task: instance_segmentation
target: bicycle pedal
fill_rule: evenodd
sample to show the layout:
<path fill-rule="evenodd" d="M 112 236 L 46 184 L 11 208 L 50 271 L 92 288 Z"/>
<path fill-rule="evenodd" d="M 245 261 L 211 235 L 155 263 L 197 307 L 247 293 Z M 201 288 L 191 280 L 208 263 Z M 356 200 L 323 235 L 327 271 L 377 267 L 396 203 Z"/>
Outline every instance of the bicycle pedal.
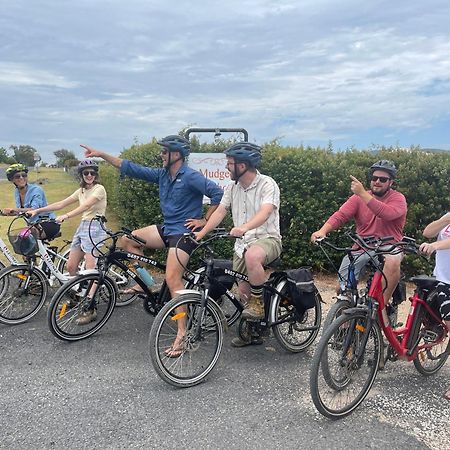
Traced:
<path fill-rule="evenodd" d="M 425 330 L 423 337 L 424 341 L 428 343 L 432 343 L 436 341 L 437 340 L 439 336 L 436 332 L 429 330 Z"/>

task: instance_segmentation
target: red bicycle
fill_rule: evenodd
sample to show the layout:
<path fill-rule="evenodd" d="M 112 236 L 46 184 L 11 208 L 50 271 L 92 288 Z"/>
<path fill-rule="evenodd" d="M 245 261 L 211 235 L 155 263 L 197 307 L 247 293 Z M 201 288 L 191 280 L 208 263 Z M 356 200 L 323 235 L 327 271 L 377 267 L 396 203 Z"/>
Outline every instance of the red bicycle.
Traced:
<path fill-rule="evenodd" d="M 437 307 L 436 281 L 433 277 L 419 276 L 410 279 L 416 286 L 414 293 L 409 299 L 411 306 L 405 325 L 394 328 L 390 324 L 383 295 L 383 268 L 384 254 L 408 253 L 419 254 L 415 239 L 405 238 L 400 242 L 387 246 L 380 241 L 374 246 L 366 246 L 365 251 L 375 251 L 375 256 L 371 258 L 376 270 L 369 288 L 366 304 L 347 309 L 324 331 L 314 355 L 310 375 L 310 390 L 314 404 L 319 412 L 328 418 L 335 419 L 345 417 L 356 409 L 363 401 L 369 392 L 375 380 L 383 350 L 383 332 L 389 344 L 387 355 L 387 360 L 394 361 L 400 359 L 413 362 L 417 370 L 425 376 L 437 373 L 444 365 L 450 353 L 449 329 L 441 319 Z"/>

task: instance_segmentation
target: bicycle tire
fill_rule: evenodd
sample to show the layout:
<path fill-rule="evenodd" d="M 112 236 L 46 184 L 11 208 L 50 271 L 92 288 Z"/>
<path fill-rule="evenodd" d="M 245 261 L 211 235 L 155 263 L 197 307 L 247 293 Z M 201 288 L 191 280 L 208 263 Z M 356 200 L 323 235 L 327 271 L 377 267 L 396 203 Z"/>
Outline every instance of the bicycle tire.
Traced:
<path fill-rule="evenodd" d="M 342 313 L 342 311 L 351 307 L 352 306 L 350 301 L 348 300 L 338 299 L 330 308 L 326 316 L 323 324 L 323 328 L 324 330 L 328 328 L 334 320 L 338 318 Z"/>
<path fill-rule="evenodd" d="M 319 332 L 321 323 L 321 296 L 317 289 L 315 291 L 315 307 L 306 310 L 300 317 L 294 306 L 288 301 L 287 294 L 287 280 L 282 280 L 274 287 L 281 295 L 274 293 L 271 298 L 270 305 L 271 319 L 271 323 L 275 323 L 282 320 L 285 322 L 272 326 L 273 333 L 280 346 L 287 351 L 294 353 L 298 353 L 306 350 L 315 340 Z"/>
<path fill-rule="evenodd" d="M 217 363 L 223 346 L 224 324 L 223 314 L 213 300 L 209 300 L 205 308 L 201 323 L 201 338 L 196 338 L 197 325 L 201 312 L 201 293 L 186 293 L 175 298 L 166 304 L 157 315 L 152 325 L 149 337 L 149 351 L 152 364 L 159 377 L 169 384 L 178 387 L 189 387 L 199 384 L 213 369 Z M 186 317 L 186 331 L 184 335 L 181 351 L 178 357 L 169 357 L 170 350 L 177 334 L 179 319 Z M 180 312 L 179 308 L 186 308 Z"/>
<path fill-rule="evenodd" d="M 27 264 L 20 264 L 7 267 L 0 271 L 0 287 L 1 291 L 0 300 L 0 322 L 9 325 L 15 325 L 23 323 L 27 321 L 37 314 L 43 306 L 47 297 L 48 289 L 47 279 L 44 273 L 34 266 L 31 270 Z"/>
<path fill-rule="evenodd" d="M 362 344 L 361 340 L 364 334 L 368 319 L 367 311 L 362 310 L 347 314 L 343 314 L 332 323 L 323 333 L 315 352 L 311 366 L 310 375 L 310 392 L 314 405 L 321 414 L 331 419 L 343 418 L 351 413 L 363 402 L 370 390 L 375 380 L 380 360 L 383 344 L 381 332 L 377 322 L 372 321 L 368 339 L 364 348 L 362 358 L 359 362 L 355 355 Z M 329 361 L 324 371 L 322 366 L 324 358 Z M 342 337 L 337 341 L 336 336 Z M 356 392 L 352 397 L 352 390 Z"/>
<path fill-rule="evenodd" d="M 108 321 L 115 307 L 117 295 L 117 287 L 112 279 L 107 276 L 104 277 L 103 282 L 100 287 L 101 291 L 97 293 L 96 310 L 96 319 L 86 324 L 82 324 L 76 323 L 87 313 L 92 312 L 93 308 L 93 302 L 88 296 L 92 289 L 95 289 L 91 287 L 99 280 L 99 273 L 91 273 L 78 276 L 72 279 L 59 288 L 52 298 L 48 312 L 48 324 L 51 331 L 57 338 L 67 341 L 77 341 L 90 337 L 101 329 Z"/>
<path fill-rule="evenodd" d="M 416 358 L 413 361 L 415 367 L 418 372 L 425 376 L 429 376 L 438 372 L 444 365 L 449 357 L 450 347 L 450 333 L 446 332 L 444 327 L 433 319 L 428 313 L 422 305 L 417 313 L 419 315 L 415 323 L 415 329 L 411 334 L 417 337 L 422 336 L 426 331 L 430 337 L 433 332 L 436 336 L 437 344 L 428 349 L 424 348 L 419 351 Z M 432 296 L 438 294 L 434 291 L 430 296 L 428 302 L 432 303 Z M 422 345 L 425 343 L 423 337 L 421 337 L 418 345 Z"/>

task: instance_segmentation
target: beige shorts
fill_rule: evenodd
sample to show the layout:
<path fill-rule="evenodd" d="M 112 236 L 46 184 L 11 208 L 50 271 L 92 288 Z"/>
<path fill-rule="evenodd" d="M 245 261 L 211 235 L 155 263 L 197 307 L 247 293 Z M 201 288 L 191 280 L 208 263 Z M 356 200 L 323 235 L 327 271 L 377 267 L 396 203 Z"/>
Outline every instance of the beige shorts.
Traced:
<path fill-rule="evenodd" d="M 282 247 L 281 243 L 278 239 L 269 237 L 258 240 L 249 245 L 249 248 L 255 246 L 259 246 L 264 250 L 266 255 L 264 263 L 266 265 L 270 263 L 276 259 L 281 255 Z M 233 270 L 234 270 L 247 275 L 247 271 L 245 263 L 245 251 L 243 257 L 239 257 L 235 252 L 233 258 Z"/>

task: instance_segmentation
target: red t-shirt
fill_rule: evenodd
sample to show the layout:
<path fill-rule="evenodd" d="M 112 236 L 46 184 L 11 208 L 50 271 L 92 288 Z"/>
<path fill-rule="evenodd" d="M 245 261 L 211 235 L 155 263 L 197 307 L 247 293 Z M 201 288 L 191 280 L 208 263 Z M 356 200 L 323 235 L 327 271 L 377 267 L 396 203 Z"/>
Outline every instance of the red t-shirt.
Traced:
<path fill-rule="evenodd" d="M 407 205 L 404 195 L 397 191 L 391 189 L 382 197 L 374 197 L 366 204 L 358 195 L 353 195 L 326 221 L 332 226 L 334 230 L 350 220 L 354 218 L 356 225 L 356 233 L 362 236 L 370 236 L 372 235 L 377 237 L 394 236 L 395 241 L 400 241 L 403 236 L 403 229 L 406 221 Z"/>

